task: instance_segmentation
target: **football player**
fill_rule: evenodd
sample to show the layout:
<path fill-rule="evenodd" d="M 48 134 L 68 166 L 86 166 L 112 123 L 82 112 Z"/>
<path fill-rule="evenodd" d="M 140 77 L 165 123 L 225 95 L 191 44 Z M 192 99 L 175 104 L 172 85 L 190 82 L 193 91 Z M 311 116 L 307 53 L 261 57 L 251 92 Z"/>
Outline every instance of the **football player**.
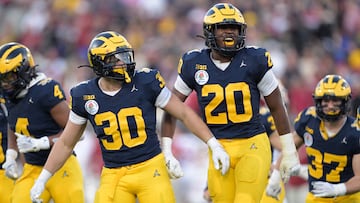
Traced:
<path fill-rule="evenodd" d="M 229 158 L 227 154 L 198 115 L 183 103 L 166 88 L 164 80 L 158 71 L 149 69 L 135 70 L 134 51 L 125 37 L 114 31 L 106 31 L 95 36 L 90 43 L 88 50 L 89 65 L 98 77 L 81 83 L 71 89 L 71 110 L 69 120 L 64 131 L 52 150 L 46 164 L 31 191 L 31 196 L 34 201 L 40 200 L 46 182 L 63 164 L 80 138 L 88 120 L 91 123 L 99 141 L 101 148 L 104 165 L 101 176 L 100 184 L 95 196 L 95 203 L 114 202 L 133 203 L 137 200 L 142 203 L 154 202 L 159 203 L 175 203 L 175 198 L 164 158 L 156 131 L 156 111 L 158 106 L 181 120 L 191 131 L 208 144 L 214 154 L 214 165 L 225 174 L 229 167 Z"/>
<path fill-rule="evenodd" d="M 5 171 L 4 169 L 10 167 L 8 166 L 16 164 L 16 159 L 13 159 L 11 150 L 6 153 L 7 151 L 7 132 L 8 128 L 7 121 L 7 110 L 5 104 L 5 100 L 2 98 L 0 98 L 0 148 L 1 146 L 0 153 L 0 163 L 2 167 L 0 169 L 0 202 L 9 203 L 11 202 L 11 194 L 14 187 L 14 180 L 13 180 L 6 176 Z"/>
<path fill-rule="evenodd" d="M 304 144 L 306 148 L 306 152 L 308 160 L 308 176 L 309 192 L 306 198 L 306 203 L 324 202 L 331 203 L 345 203 L 360 202 L 360 123 L 359 118 L 355 118 L 348 115 L 350 108 L 351 88 L 347 81 L 339 75 L 327 75 L 318 82 L 313 95 L 315 106 L 309 107 L 300 112 L 295 120 L 295 129 L 294 136 L 295 142 L 298 147 Z"/>
<path fill-rule="evenodd" d="M 66 101 L 65 95 L 61 86 L 58 82 L 48 78 L 45 74 L 36 71 L 36 66 L 32 55 L 29 49 L 22 44 L 14 42 L 4 44 L 0 48 L 0 86 L 5 99 L 8 112 L 8 122 L 9 126 L 8 143 L 8 148 L 6 152 L 6 161 L 12 164 L 5 165 L 6 175 L 16 180 L 12 195 L 12 203 L 31 203 L 30 190 L 35 180 L 39 175 L 48 157 L 51 148 L 65 126 L 70 110 Z M 62 168 L 50 179 L 42 196 L 44 203 L 51 199 L 58 203 L 67 203 L 69 202 L 84 203 L 83 178 L 79 163 L 73 151 Z M 20 175 L 15 161 L 18 156 L 18 152 L 24 153 L 25 161 L 22 175 Z"/>
<path fill-rule="evenodd" d="M 272 150 L 272 160 L 273 162 L 277 161 L 278 157 L 277 153 L 282 150 L 281 149 L 281 144 L 279 138 L 278 131 L 277 133 L 276 128 L 273 117 L 272 118 L 271 113 L 267 107 L 263 106 L 261 106 L 259 111 L 261 122 L 264 126 L 267 135 L 268 135 Z M 263 203 L 281 203 L 284 201 L 285 197 L 285 192 L 284 185 L 285 184 L 281 183 L 280 188 L 276 187 L 281 190 L 277 194 L 276 198 L 266 195 L 266 191 L 264 191 L 263 195 L 260 202 Z M 281 92 L 282 97 L 286 106 L 290 104 L 288 104 L 288 99 L 287 92 L 281 83 L 279 83 L 279 87 Z M 208 191 L 208 187 L 206 186 L 204 190 L 203 196 L 206 201 L 211 202 L 211 200 L 210 195 Z M 186 101 L 193 97 L 193 94 L 190 94 Z M 276 172 L 279 176 L 281 182 L 281 179 L 279 171 Z M 191 107 L 194 108 L 196 107 Z M 272 168 L 271 171 L 273 170 Z M 273 174 L 275 173 L 270 173 Z"/>
<path fill-rule="evenodd" d="M 214 170 L 214 166 L 210 161 L 208 172 L 208 184 L 210 195 L 215 203 L 222 202 L 259 202 L 266 185 L 271 162 L 271 155 L 270 144 L 259 117 L 260 95 L 263 95 L 275 121 L 276 127 L 280 135 L 283 157 L 281 166 L 284 179 L 289 178 L 292 172 L 297 171 L 300 167 L 287 113 L 284 106 L 278 86 L 278 82 L 272 70 L 273 64 L 269 52 L 263 48 L 249 47 L 245 46 L 246 23 L 241 12 L 234 5 L 227 3 L 220 3 L 211 7 L 205 14 L 203 28 L 205 44 L 209 47 L 201 50 L 193 50 L 185 53 L 179 62 L 178 69 L 179 74 L 174 85 L 173 93 L 183 101 L 194 90 L 196 91 L 203 119 L 210 129 L 229 154 L 231 167 L 227 174 L 222 174 Z M 173 136 L 176 120 L 165 114 L 162 125 L 163 135 L 169 139 Z M 209 158 L 213 157 L 210 152 Z"/>
<path fill-rule="evenodd" d="M 350 108 L 351 88 L 347 81 L 339 75 L 327 75 L 320 80 L 316 87 L 313 95 L 315 106 L 307 108 L 301 112 L 295 120 L 295 137 L 297 145 L 305 144 L 308 158 L 309 192 L 305 202 L 326 202 L 326 201 L 343 203 L 360 202 L 360 124 L 358 119 L 348 116 Z"/>

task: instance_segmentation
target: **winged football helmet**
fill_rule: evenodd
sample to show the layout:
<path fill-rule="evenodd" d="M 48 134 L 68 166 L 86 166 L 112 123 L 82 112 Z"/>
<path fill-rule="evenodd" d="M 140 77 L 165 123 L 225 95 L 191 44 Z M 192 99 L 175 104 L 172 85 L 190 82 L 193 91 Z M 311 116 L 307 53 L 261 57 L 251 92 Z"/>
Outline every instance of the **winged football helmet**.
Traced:
<path fill-rule="evenodd" d="M 89 46 L 88 51 L 88 58 L 90 66 L 94 70 L 95 74 L 99 76 L 104 77 L 115 79 L 121 81 L 130 82 L 135 70 L 134 52 L 131 46 L 124 36 L 112 31 L 106 31 L 98 34 L 93 38 Z"/>
<path fill-rule="evenodd" d="M 27 47 L 22 44 L 15 42 L 11 42 L 5 44 L 0 47 L 0 85 L 1 91 L 4 97 L 12 100 L 16 98 L 22 90 L 26 89 L 32 78 L 36 77 L 35 69 L 36 65 L 35 65 L 33 57 L 30 51 Z"/>
<path fill-rule="evenodd" d="M 339 119 L 342 115 L 346 115 L 350 109 L 351 89 L 349 83 L 343 78 L 339 75 L 327 75 L 319 81 L 313 94 L 313 98 L 316 106 L 316 112 L 319 117 L 325 120 L 330 121 L 335 121 Z M 340 112 L 334 113 L 326 113 L 323 111 L 323 107 L 321 103 L 322 99 L 341 100 Z"/>
<path fill-rule="evenodd" d="M 227 3 L 218 3 L 212 7 L 208 10 L 204 17 L 203 24 L 203 31 L 205 38 L 205 44 L 212 49 L 216 50 L 221 54 L 225 56 L 234 56 L 239 50 L 245 46 L 245 37 L 247 25 L 246 24 L 244 18 L 242 14 L 236 7 L 231 4 Z M 220 47 L 216 42 L 216 37 L 214 33 L 218 26 L 222 26 L 224 25 L 232 25 L 238 27 L 239 31 L 239 35 L 237 36 L 233 45 L 225 47 Z"/>

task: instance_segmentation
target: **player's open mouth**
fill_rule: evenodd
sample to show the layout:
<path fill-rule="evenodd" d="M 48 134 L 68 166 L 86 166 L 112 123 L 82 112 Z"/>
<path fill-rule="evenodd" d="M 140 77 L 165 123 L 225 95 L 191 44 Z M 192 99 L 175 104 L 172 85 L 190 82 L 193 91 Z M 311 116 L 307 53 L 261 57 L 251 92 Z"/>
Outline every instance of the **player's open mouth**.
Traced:
<path fill-rule="evenodd" d="M 235 42 L 235 40 L 231 37 L 226 37 L 224 40 L 224 44 L 227 46 L 233 46 Z"/>

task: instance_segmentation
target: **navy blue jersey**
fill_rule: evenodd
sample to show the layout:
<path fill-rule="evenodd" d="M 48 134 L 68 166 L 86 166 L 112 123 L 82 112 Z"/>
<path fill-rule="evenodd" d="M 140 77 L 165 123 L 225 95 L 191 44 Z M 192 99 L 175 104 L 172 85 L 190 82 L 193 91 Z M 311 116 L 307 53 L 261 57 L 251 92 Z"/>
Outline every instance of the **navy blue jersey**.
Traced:
<path fill-rule="evenodd" d="M 265 132 L 260 120 L 259 111 L 260 97 L 260 93 L 257 86 L 267 71 L 272 68 L 272 64 L 269 53 L 264 49 L 251 47 L 247 47 L 240 50 L 233 58 L 230 64 L 224 71 L 218 68 L 213 62 L 210 57 L 210 49 L 204 49 L 200 51 L 192 51 L 184 54 L 180 61 L 178 70 L 179 75 L 188 87 L 196 91 L 203 119 L 215 136 L 217 138 L 247 138 Z"/>
<path fill-rule="evenodd" d="M 0 170 L 2 169 L 2 165 L 5 161 L 5 157 L 7 148 L 7 116 L 5 104 L 5 100 L 2 98 L 0 98 L 0 105 L 1 103 L 0 110 L 0 148 L 1 146 L 0 153 Z"/>
<path fill-rule="evenodd" d="M 270 138 L 270 136 L 276 129 L 275 123 L 270 111 L 269 110 L 269 109 L 265 107 L 261 107 L 260 109 L 260 113 L 261 123 L 264 125 L 266 133 Z"/>
<path fill-rule="evenodd" d="M 161 152 L 160 146 L 156 130 L 156 109 L 155 102 L 162 89 L 165 87 L 165 83 L 159 72 L 147 69 L 147 71 L 136 72 L 130 83 L 124 83 L 120 91 L 113 96 L 109 96 L 101 91 L 98 85 L 99 78 L 92 79 L 71 89 L 72 105 L 72 111 L 80 116 L 88 119 L 92 125 L 99 141 L 101 148 L 105 167 L 110 168 L 114 168 L 139 163 L 147 160 L 157 155 Z"/>
<path fill-rule="evenodd" d="M 332 138 L 327 135 L 323 121 L 317 117 L 315 107 L 309 107 L 300 113 L 296 119 L 294 124 L 297 134 L 303 138 L 305 143 L 309 166 L 309 191 L 313 190 L 311 182 L 316 181 L 324 181 L 332 183 L 344 183 L 354 176 L 354 173 L 352 167 L 352 159 L 354 155 L 360 153 L 360 128 L 358 121 L 353 118 L 348 116 L 346 122 L 340 131 Z"/>
<path fill-rule="evenodd" d="M 9 111 L 8 122 L 11 130 L 22 134 L 31 136 L 35 138 L 40 138 L 44 136 L 51 136 L 58 133 L 63 130 L 52 117 L 50 112 L 53 107 L 66 99 L 64 92 L 60 84 L 50 78 L 47 78 L 40 81 L 29 89 L 27 94 L 21 99 L 13 103 L 7 103 L 8 113 Z M 26 162 L 30 164 L 43 166 L 50 152 L 50 149 L 46 150 L 41 150 L 37 152 L 24 153 Z"/>

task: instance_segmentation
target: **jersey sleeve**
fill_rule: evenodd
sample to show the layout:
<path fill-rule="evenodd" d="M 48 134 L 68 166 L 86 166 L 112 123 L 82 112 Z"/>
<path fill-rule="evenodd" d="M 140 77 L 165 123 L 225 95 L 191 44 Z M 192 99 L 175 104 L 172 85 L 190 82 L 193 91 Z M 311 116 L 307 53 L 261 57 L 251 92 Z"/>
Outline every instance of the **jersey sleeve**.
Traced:
<path fill-rule="evenodd" d="M 139 74 L 138 80 L 146 89 L 149 94 L 143 96 L 148 98 L 151 97 L 151 100 L 155 102 L 155 101 L 160 94 L 163 89 L 166 85 L 166 83 L 164 79 L 160 73 L 157 69 L 152 69 L 144 68 L 140 70 L 135 74 Z"/>
<path fill-rule="evenodd" d="M 164 79 L 158 70 L 153 70 L 152 69 L 154 76 L 155 74 L 154 79 L 150 84 L 151 89 L 156 93 L 156 96 L 157 98 L 159 94 L 160 96 L 161 91 L 166 87 L 166 83 Z"/>
<path fill-rule="evenodd" d="M 76 86 L 70 89 L 70 105 L 71 111 L 78 115 L 79 116 L 85 118 L 87 118 L 87 114 L 84 108 L 83 97 L 84 94 L 82 93 L 85 86 L 84 83 L 81 83 Z"/>
<path fill-rule="evenodd" d="M 66 97 L 64 91 L 62 87 L 57 81 L 53 80 L 43 80 L 45 81 L 40 81 L 38 85 L 40 85 L 44 87 L 39 90 L 43 93 L 39 93 L 43 99 L 41 104 L 46 108 L 44 109 L 51 109 L 56 105 L 61 102 L 66 100 Z"/>
<path fill-rule="evenodd" d="M 309 119 L 311 116 L 316 116 L 315 109 L 315 107 L 309 107 L 302 111 L 298 114 L 294 121 L 294 128 L 297 134 L 304 139 L 304 137 L 303 137 L 306 131 L 306 127 Z"/>
<path fill-rule="evenodd" d="M 254 71 L 252 75 L 255 77 L 258 82 L 259 83 L 264 77 L 267 72 L 273 68 L 273 63 L 270 54 L 271 53 L 266 50 L 267 49 L 255 47 L 249 47 L 251 48 L 247 49 L 248 53 L 248 55 L 252 57 L 255 62 L 256 60 L 256 68 L 254 67 L 253 71 Z"/>
<path fill-rule="evenodd" d="M 189 89 L 194 89 L 194 82 L 193 77 L 192 68 L 189 64 L 192 60 L 192 59 L 196 58 L 200 53 L 201 55 L 201 50 L 194 49 L 186 53 L 185 53 L 179 61 L 178 66 L 178 75 Z"/>

